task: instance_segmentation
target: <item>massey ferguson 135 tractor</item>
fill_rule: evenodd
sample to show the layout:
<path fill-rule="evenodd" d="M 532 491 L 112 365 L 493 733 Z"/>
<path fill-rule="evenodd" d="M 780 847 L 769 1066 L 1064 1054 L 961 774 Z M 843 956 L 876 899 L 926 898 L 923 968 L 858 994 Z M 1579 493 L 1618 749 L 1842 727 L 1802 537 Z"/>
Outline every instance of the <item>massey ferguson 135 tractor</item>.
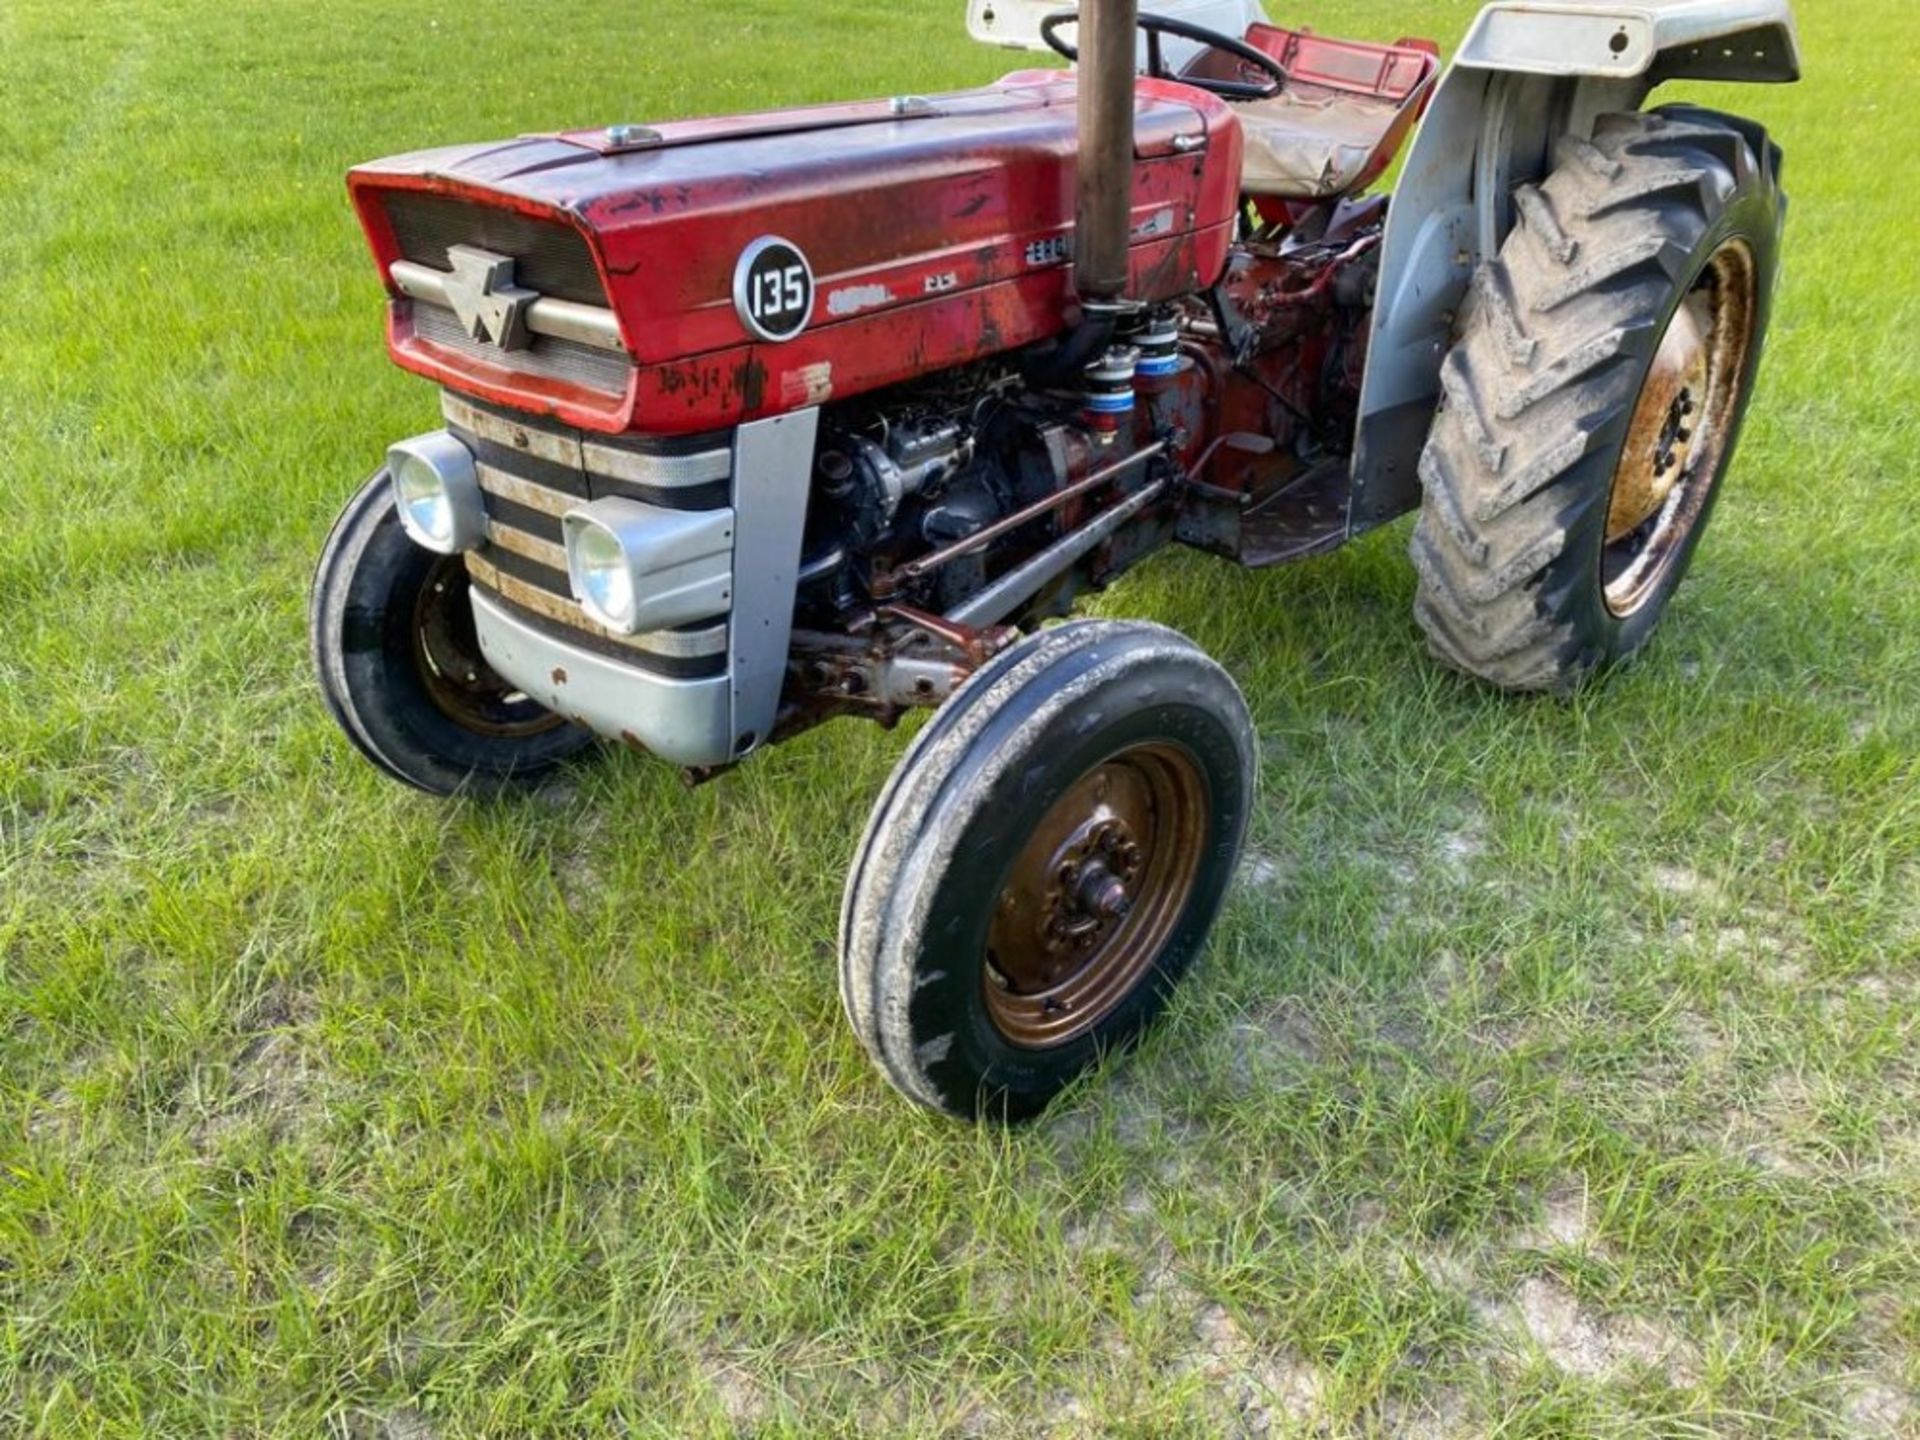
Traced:
<path fill-rule="evenodd" d="M 934 708 L 878 800 L 848 879 L 838 946 L 849 1019 L 888 1080 L 913 1099 L 956 1115 L 1031 1115 L 1097 1055 L 1138 1035 L 1201 949 L 1235 869 L 1255 783 L 1256 737 L 1235 682 L 1182 636 L 1147 622 L 1042 623 L 1173 541 L 1258 567 L 1320 553 L 1415 508 L 1416 617 L 1440 661 L 1504 689 L 1564 691 L 1643 646 L 1688 566 L 1733 455 L 1767 329 L 1784 211 L 1780 151 L 1753 121 L 1689 106 L 1642 107 L 1664 80 L 1793 81 L 1800 61 L 1789 0 L 1492 0 L 1443 72 L 1432 43 L 1359 44 L 1253 20 L 1226 33 L 1124 0 L 972 0 L 973 35 L 1074 60 L 959 93 L 553 134 L 423 152 L 356 168 L 348 185 L 386 285 L 392 359 L 438 384 L 444 427 L 397 443 L 333 528 L 315 580 L 311 637 L 326 699 L 351 741 L 391 775 L 436 794 L 527 783 L 602 735 L 706 777 L 830 717 Z M 1396 194 L 1365 196 L 1421 120 Z"/>

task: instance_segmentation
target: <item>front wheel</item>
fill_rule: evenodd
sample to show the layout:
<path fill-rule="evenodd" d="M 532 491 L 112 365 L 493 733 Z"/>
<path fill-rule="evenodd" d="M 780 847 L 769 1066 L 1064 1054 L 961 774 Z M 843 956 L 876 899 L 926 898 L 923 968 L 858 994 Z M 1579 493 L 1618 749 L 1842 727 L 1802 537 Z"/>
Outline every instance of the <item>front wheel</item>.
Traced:
<path fill-rule="evenodd" d="M 1204 944 L 1234 872 L 1253 794 L 1256 744 L 1244 700 L 1226 672 L 1174 631 L 1142 623 L 1079 622 L 1029 636 L 973 676 L 926 726 L 900 763 L 874 812 L 849 880 L 841 925 L 842 999 L 855 1031 L 889 1081 L 912 1099 L 955 1116 L 1018 1119 L 1034 1114 L 1104 1051 L 1125 1047 L 1153 1020 Z"/>
<path fill-rule="evenodd" d="M 1701 540 L 1735 450 L 1765 338 L 1785 206 L 1778 184 L 1779 153 L 1757 126 L 1715 112 L 1674 106 L 1658 112 L 1601 116 L 1591 140 L 1565 139 L 1558 166 L 1543 184 L 1516 192 L 1520 224 L 1476 279 L 1459 340 L 1443 366 L 1444 401 L 1420 461 L 1424 498 L 1411 549 L 1419 577 L 1416 614 L 1436 655 L 1457 669 L 1515 690 L 1569 690 L 1594 671 L 1635 654 L 1649 639 Z"/>
<path fill-rule="evenodd" d="M 461 556 L 438 556 L 414 544 L 403 530 L 384 468 L 367 482 L 340 515 L 322 553 L 310 601 L 312 658 L 330 711 L 352 743 L 387 774 L 430 793 L 489 792 L 537 778 L 591 742 L 591 734 L 522 694 L 486 665 L 475 636 L 467 573 Z"/>

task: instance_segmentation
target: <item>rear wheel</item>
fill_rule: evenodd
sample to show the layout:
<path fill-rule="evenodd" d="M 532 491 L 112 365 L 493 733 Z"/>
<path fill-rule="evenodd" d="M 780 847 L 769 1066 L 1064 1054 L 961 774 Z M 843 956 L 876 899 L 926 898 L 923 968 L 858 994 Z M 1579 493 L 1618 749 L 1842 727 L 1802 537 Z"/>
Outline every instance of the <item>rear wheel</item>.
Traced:
<path fill-rule="evenodd" d="M 1662 111 L 1602 116 L 1591 141 L 1563 140 L 1558 166 L 1543 184 L 1516 192 L 1520 225 L 1476 278 L 1459 341 L 1443 366 L 1444 401 L 1420 463 L 1425 497 L 1411 547 L 1420 580 L 1415 613 L 1439 659 L 1485 680 L 1515 690 L 1565 690 L 1644 645 L 1685 573 L 1732 459 L 1764 342 L 1785 203 L 1777 183 L 1779 153 L 1757 126 L 1712 112 L 1675 106 Z"/>
<path fill-rule="evenodd" d="M 475 635 L 467 572 L 461 556 L 438 556 L 411 542 L 400 523 L 386 470 L 376 473 L 341 513 L 323 551 L 312 591 L 310 619 L 313 660 L 330 711 L 353 744 L 389 775 L 431 793 L 484 792 L 536 778 L 591 742 L 591 734 L 528 698 L 486 665 Z"/>
<path fill-rule="evenodd" d="M 1034 1114 L 1105 1050 L 1125 1046 L 1149 1024 L 1204 944 L 1234 870 L 1251 801 L 1255 749 L 1245 704 L 1229 676 L 1188 642 L 1160 626 L 1082 621 L 1030 636 L 971 678 L 917 737 L 881 798 L 850 876 L 841 929 L 842 997 L 856 1032 L 888 1079 L 911 1098 L 953 1115 L 1019 1118 Z"/>

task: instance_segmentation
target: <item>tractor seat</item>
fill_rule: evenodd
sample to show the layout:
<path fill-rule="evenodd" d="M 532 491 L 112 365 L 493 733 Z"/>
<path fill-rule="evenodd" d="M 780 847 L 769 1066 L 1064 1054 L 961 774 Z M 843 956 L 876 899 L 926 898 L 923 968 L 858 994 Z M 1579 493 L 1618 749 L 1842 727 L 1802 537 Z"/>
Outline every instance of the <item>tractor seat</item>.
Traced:
<path fill-rule="evenodd" d="M 1389 46 L 1339 40 L 1258 23 L 1247 32 L 1246 41 L 1279 61 L 1289 79 L 1273 98 L 1232 104 L 1244 133 L 1242 191 L 1250 196 L 1295 200 L 1321 200 L 1355 193 L 1385 171 L 1429 99 L 1439 67 L 1437 49 L 1430 42 L 1403 40 Z M 1218 51 L 1204 51 L 1183 72 L 1219 78 L 1247 78 L 1238 61 Z"/>

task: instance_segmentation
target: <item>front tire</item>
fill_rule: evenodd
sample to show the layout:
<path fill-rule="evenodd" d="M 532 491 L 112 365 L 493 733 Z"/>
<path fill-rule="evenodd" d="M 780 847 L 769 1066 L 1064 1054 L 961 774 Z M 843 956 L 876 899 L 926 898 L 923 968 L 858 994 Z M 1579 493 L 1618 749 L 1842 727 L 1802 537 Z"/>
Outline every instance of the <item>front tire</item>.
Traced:
<path fill-rule="evenodd" d="M 954 1116 L 1020 1119 L 1033 1115 L 1104 1052 L 1125 1047 L 1154 1019 L 1203 946 L 1234 873 L 1253 793 L 1256 749 L 1247 706 L 1229 676 L 1183 637 L 1153 624 L 1088 621 L 1026 637 L 970 678 L 915 739 L 876 807 L 848 881 L 840 931 L 842 999 L 855 1032 L 890 1083 L 918 1102 Z"/>
<path fill-rule="evenodd" d="M 329 709 L 353 745 L 389 775 L 432 794 L 488 793 L 535 780 L 590 743 L 593 736 L 521 694 L 485 664 L 474 631 L 467 573 L 461 556 L 438 556 L 414 544 L 403 530 L 384 468 L 365 484 L 336 520 L 317 568 L 310 604 L 310 637 L 314 665 Z"/>
<path fill-rule="evenodd" d="M 1780 153 L 1752 123 L 1689 106 L 1600 117 L 1592 140 L 1563 139 L 1557 167 L 1544 183 L 1515 193 L 1520 224 L 1476 277 L 1458 341 L 1442 367 L 1444 398 L 1421 459 L 1423 504 L 1410 549 L 1419 577 L 1415 611 L 1435 655 L 1450 666 L 1507 689 L 1565 691 L 1645 645 L 1689 566 L 1733 456 L 1764 343 L 1786 204 L 1777 182 Z"/>

